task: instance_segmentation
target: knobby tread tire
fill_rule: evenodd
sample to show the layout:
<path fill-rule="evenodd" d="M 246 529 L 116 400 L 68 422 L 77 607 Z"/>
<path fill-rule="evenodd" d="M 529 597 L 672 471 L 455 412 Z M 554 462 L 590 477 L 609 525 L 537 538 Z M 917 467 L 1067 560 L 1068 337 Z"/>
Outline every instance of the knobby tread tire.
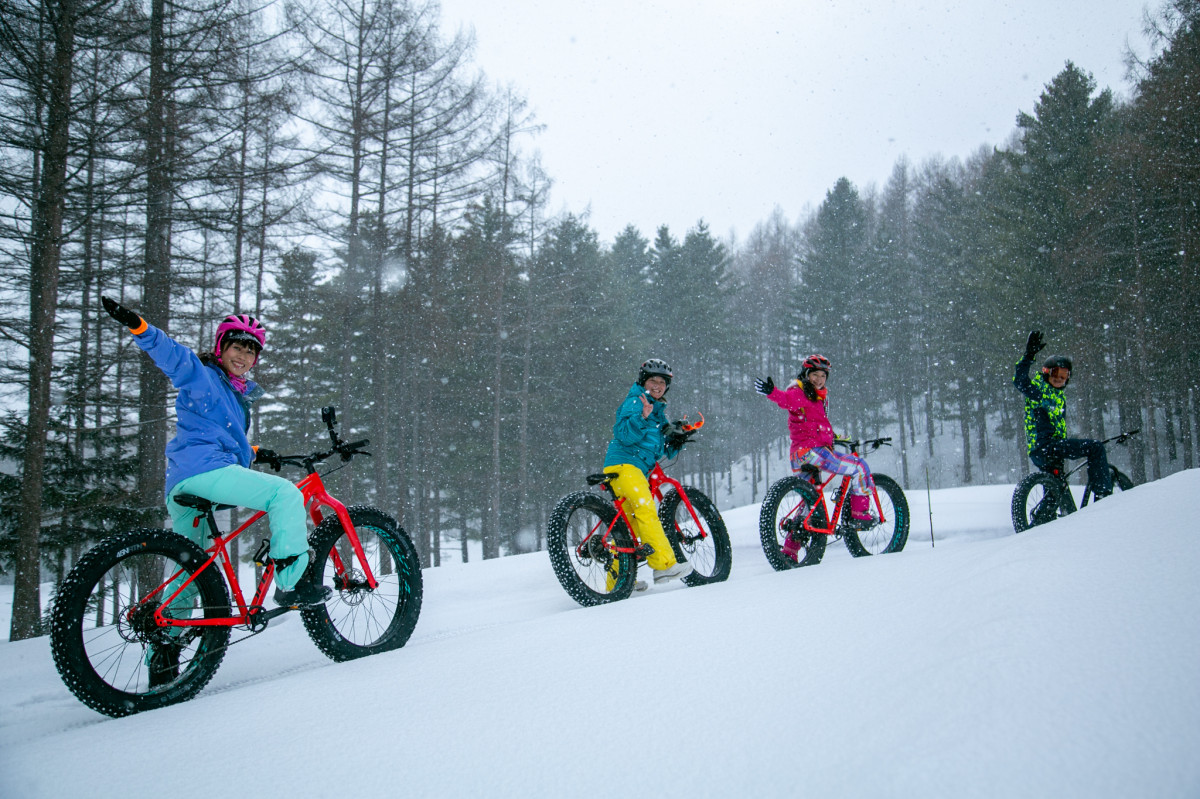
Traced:
<path fill-rule="evenodd" d="M 209 558 L 199 546 L 177 533 L 160 529 L 140 528 L 110 536 L 80 558 L 59 587 L 51 612 L 50 646 L 55 667 L 69 690 L 84 704 L 108 716 L 121 717 L 186 701 L 198 694 L 213 677 L 224 656 L 232 628 L 221 626 L 203 627 L 188 648 L 189 657 L 177 677 L 165 685 L 150 689 L 144 662 L 150 635 L 166 635 L 154 629 L 138 637 L 131 625 L 115 623 L 96 625 L 94 611 L 99 604 L 111 615 L 113 601 L 117 603 L 117 618 L 124 620 L 132 585 L 120 585 L 116 595 L 95 592 L 103 585 L 112 585 L 111 577 L 128 564 L 159 562 L 169 574 L 180 568 L 191 574 Z M 231 614 L 229 596 L 219 569 L 214 564 L 199 574 L 193 582 L 206 617 L 227 617 Z M 162 584 L 158 579 L 146 582 L 151 588 Z"/>
<path fill-rule="evenodd" d="M 1072 501 L 1067 507 L 1062 504 L 1061 493 L 1066 486 L 1055 476 L 1039 471 L 1030 474 L 1021 480 L 1015 489 L 1011 503 L 1011 515 L 1015 532 L 1020 533 L 1045 522 L 1066 515 L 1074 510 Z M 1054 516 L 1042 521 L 1032 517 L 1032 509 L 1028 507 L 1029 495 L 1039 485 L 1043 490 L 1044 501 L 1054 509 L 1046 511 Z"/>
<path fill-rule="evenodd" d="M 678 514 L 682 514 L 682 523 L 685 529 L 690 529 L 694 522 L 677 492 L 672 490 L 663 499 L 658 511 L 660 520 L 677 560 L 691 562 L 696 569 L 681 580 L 690 587 L 725 581 L 730 575 L 732 558 L 730 538 L 723 519 L 712 500 L 698 488 L 685 486 L 683 490 L 697 513 L 707 527 L 708 537 L 690 545 L 685 544 L 676 523 Z"/>
<path fill-rule="evenodd" d="M 637 563 L 632 553 L 610 553 L 617 563 L 617 578 L 611 591 L 600 591 L 587 584 L 580 575 L 576 568 L 589 568 L 596 562 L 591 559 L 581 560 L 575 551 L 579 541 L 568 540 L 573 516 L 583 513 L 589 529 L 595 523 L 603 524 L 598 534 L 608 527 L 617 514 L 613 504 L 597 494 L 585 491 L 569 494 L 560 500 L 552 512 L 547 525 L 547 543 L 550 560 L 555 574 L 566 593 L 583 607 L 594 606 L 622 600 L 629 597 L 636 581 Z M 624 547 L 633 541 L 623 523 L 619 522 L 613 529 L 614 541 Z"/>
<path fill-rule="evenodd" d="M 802 475 L 793 475 L 780 479 L 769 487 L 762 501 L 759 524 L 760 540 L 765 555 L 770 565 L 777 571 L 782 571 L 819 564 L 824 556 L 828 536 L 821 534 L 806 534 L 805 546 L 800 551 L 796 562 L 785 556 L 782 551 L 782 531 L 778 529 L 780 507 L 786 500 L 790 506 L 798 501 L 818 509 L 812 521 L 818 526 L 823 526 L 827 523 L 822 505 L 818 504 L 820 495 L 816 488 Z M 795 495 L 790 501 L 788 495 Z"/>
<path fill-rule="evenodd" d="M 872 476 L 878 491 L 886 495 L 893 506 L 892 533 L 887 544 L 878 554 L 886 554 L 902 551 L 907 541 L 911 521 L 909 508 L 905 494 L 897 482 L 886 475 L 876 474 Z M 861 531 L 847 528 L 842 534 L 849 552 L 855 557 L 865 557 L 875 554 L 863 542 L 864 535 L 868 536 L 877 530 Z M 847 510 L 843 508 L 842 520 L 846 519 Z"/>
<path fill-rule="evenodd" d="M 341 662 L 398 649 L 407 643 L 418 622 L 423 598 L 423 583 L 419 557 L 408 535 L 392 517 L 377 508 L 366 506 L 352 506 L 347 509 L 378 583 L 377 589 L 360 588 L 336 590 L 325 604 L 300 609 L 303 623 L 314 644 L 330 659 Z M 305 576 L 327 586 L 334 582 L 333 562 L 329 555 L 336 547 L 347 567 L 361 574 L 356 557 L 344 539 L 345 533 L 338 516 L 330 514 L 309 536 L 310 545 L 317 554 L 309 563 Z"/>

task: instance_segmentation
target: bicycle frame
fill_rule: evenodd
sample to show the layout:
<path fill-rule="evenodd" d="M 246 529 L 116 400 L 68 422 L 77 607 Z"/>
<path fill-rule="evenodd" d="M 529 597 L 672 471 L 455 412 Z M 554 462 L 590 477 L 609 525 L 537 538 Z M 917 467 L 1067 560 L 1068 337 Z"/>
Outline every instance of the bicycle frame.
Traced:
<path fill-rule="evenodd" d="M 1075 459 L 1064 458 L 1057 468 L 1038 469 L 1060 481 L 1065 489 L 1063 499 L 1068 500 L 1074 509 L 1074 498 L 1071 493 L 1069 479 L 1089 464 L 1085 458 Z M 1103 440 L 1100 443 L 1105 445 L 1114 442 L 1120 445 L 1125 445 L 1128 439 L 1140 432 L 1140 427 Z M 1085 484 L 1083 493 L 1078 508 L 1086 507 L 1095 494 L 1090 478 Z M 1068 470 L 1066 460 L 1079 460 L 1078 464 Z M 1111 467 L 1116 474 L 1121 474 L 1117 467 Z"/>
<path fill-rule="evenodd" d="M 614 552 L 637 554 L 641 548 L 637 534 L 624 508 L 626 498 L 614 496 L 614 503 L 617 513 L 604 531 L 601 541 L 604 547 Z M 688 540 L 701 540 L 709 536 L 700 518 L 679 481 L 666 475 L 661 466 L 661 462 L 657 462 L 647 476 L 651 493 L 657 503 L 661 503 L 663 499 L 663 486 L 668 485 L 673 487 L 696 524 L 700 534 Z M 617 545 L 612 539 L 612 531 L 619 522 L 623 522 L 632 539 L 632 546 L 625 547 Z M 596 524 L 576 549 L 580 555 L 603 523 Z M 612 494 L 608 479 L 601 484 Z"/>
<path fill-rule="evenodd" d="M 250 625 L 264 613 L 268 619 L 276 611 L 265 611 L 262 606 L 273 579 L 275 570 L 273 562 L 267 562 L 251 603 L 247 605 L 227 545 L 267 514 L 258 510 L 236 530 L 224 536 L 216 529 L 211 509 L 206 520 L 214 543 L 205 550 L 210 557 L 155 610 L 154 619 L 156 625 L 162 627 L 186 627 Z M 211 618 L 177 619 L 164 615 L 163 609 L 170 606 L 193 582 L 198 575 L 219 560 L 238 611 L 236 616 Z M 379 587 L 345 506 L 329 494 L 320 476 L 314 469 L 296 484 L 303 494 L 305 506 L 315 526 L 324 520 L 323 507 L 333 511 L 340 521 L 364 574 L 365 580 L 371 589 Z M 179 570 L 127 611 L 129 618 L 145 603 L 166 590 L 183 573 Z M 329 552 L 338 574 L 345 574 L 347 570 L 339 552 L 335 549 Z M 196 517 L 195 525 L 200 525 L 202 517 Z"/>
<path fill-rule="evenodd" d="M 829 513 L 826 503 L 825 489 L 840 475 L 833 474 L 822 482 L 813 482 L 818 492 L 818 504 L 813 505 L 803 520 L 802 525 L 805 531 L 813 534 L 830 535 L 837 535 L 837 526 L 848 495 L 849 485 L 854 476 L 850 475 L 841 476 L 841 483 L 835 495 L 836 502 L 833 513 Z M 878 497 L 878 489 L 872 489 L 872 497 L 881 523 L 886 522 L 882 507 Z M 818 509 L 822 510 L 829 521 L 828 525 L 824 527 L 814 524 L 812 520 Z"/>
<path fill-rule="evenodd" d="M 849 486 L 854 475 L 841 475 L 841 482 L 835 494 L 836 503 L 833 512 L 829 514 L 826 502 L 826 489 L 840 475 L 832 474 L 822 482 L 819 477 L 820 471 L 811 466 L 817 476 L 809 478 L 818 492 L 819 504 L 814 504 L 802 522 L 803 529 L 811 534 L 830 535 L 837 535 L 837 528 L 846 500 L 849 495 Z M 835 440 L 835 446 L 843 446 L 857 456 L 859 444 L 872 447 L 866 452 L 872 452 L 882 445 L 890 442 L 891 438 L 881 438 L 868 441 L 852 441 L 840 439 Z M 878 489 L 873 487 L 871 495 L 879 515 L 879 523 L 887 523 L 878 494 Z M 815 524 L 811 521 L 819 508 L 824 513 L 829 525 L 823 527 Z"/>

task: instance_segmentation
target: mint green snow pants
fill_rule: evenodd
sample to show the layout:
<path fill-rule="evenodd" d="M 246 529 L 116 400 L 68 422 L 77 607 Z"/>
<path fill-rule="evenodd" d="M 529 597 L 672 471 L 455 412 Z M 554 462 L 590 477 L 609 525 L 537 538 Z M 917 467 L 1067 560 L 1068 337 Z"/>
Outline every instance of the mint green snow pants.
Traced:
<path fill-rule="evenodd" d="M 194 520 L 200 515 L 196 510 L 179 505 L 172 500 L 179 493 L 193 494 L 219 504 L 235 505 L 249 509 L 267 511 L 271 530 L 270 555 L 277 560 L 296 555 L 300 556 L 294 563 L 278 571 L 275 581 L 282 590 L 293 590 L 308 565 L 307 522 L 302 493 L 294 484 L 282 477 L 267 474 L 237 465 L 231 465 L 192 476 L 180 482 L 172 489 L 167 505 L 174 531 L 189 538 L 203 548 L 207 545 L 204 534 L 205 525 L 194 527 Z"/>

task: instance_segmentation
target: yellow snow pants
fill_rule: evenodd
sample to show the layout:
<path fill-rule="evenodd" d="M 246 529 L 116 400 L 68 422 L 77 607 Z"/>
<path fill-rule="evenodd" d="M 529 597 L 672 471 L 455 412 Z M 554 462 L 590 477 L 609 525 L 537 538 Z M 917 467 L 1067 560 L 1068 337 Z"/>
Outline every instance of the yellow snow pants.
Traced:
<path fill-rule="evenodd" d="M 647 544 L 655 551 L 647 557 L 646 563 L 654 570 L 670 569 L 677 561 L 657 515 L 657 508 L 646 475 L 636 466 L 629 463 L 604 467 L 604 473 L 618 475 L 610 483 L 616 498 L 625 498 L 623 507 L 635 534 L 642 544 Z M 610 574 L 608 579 L 610 591 L 615 577 Z"/>

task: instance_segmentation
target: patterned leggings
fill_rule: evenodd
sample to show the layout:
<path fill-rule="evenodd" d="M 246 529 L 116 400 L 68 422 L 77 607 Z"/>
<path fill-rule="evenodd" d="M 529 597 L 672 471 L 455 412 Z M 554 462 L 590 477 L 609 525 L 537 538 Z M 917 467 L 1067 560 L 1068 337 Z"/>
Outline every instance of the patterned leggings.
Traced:
<path fill-rule="evenodd" d="M 801 447 L 791 450 L 791 467 L 794 472 L 799 472 L 804 465 L 812 465 L 823 471 L 840 475 L 854 475 L 850 487 L 850 495 L 868 495 L 873 492 L 875 484 L 869 467 L 863 459 L 851 454 L 837 452 L 831 448 L 821 447 L 806 448 Z"/>

